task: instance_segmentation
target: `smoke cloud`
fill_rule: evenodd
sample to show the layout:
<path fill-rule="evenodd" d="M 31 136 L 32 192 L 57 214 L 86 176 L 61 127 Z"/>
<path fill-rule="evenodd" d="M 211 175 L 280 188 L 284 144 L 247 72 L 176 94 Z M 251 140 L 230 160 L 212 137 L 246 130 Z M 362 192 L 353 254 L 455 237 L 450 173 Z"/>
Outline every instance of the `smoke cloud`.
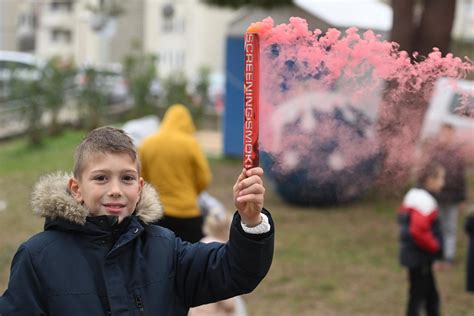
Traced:
<path fill-rule="evenodd" d="M 413 154 L 422 121 L 435 82 L 439 77 L 463 78 L 474 69 L 471 61 L 448 54 L 443 57 L 440 51 L 435 48 L 423 61 L 414 63 L 408 54 L 399 50 L 397 43 L 384 41 L 371 30 L 361 34 L 353 27 L 342 32 L 333 28 L 324 33 L 318 29 L 311 31 L 304 19 L 292 17 L 288 24 L 274 25 L 271 18 L 252 24 L 248 29 L 259 33 L 261 49 L 260 116 L 260 143 L 264 156 L 264 161 L 276 180 L 297 187 L 298 192 L 307 190 L 308 197 L 300 199 L 305 203 L 325 204 L 353 199 L 369 188 L 376 179 L 388 183 L 401 183 L 406 179 L 413 161 Z"/>

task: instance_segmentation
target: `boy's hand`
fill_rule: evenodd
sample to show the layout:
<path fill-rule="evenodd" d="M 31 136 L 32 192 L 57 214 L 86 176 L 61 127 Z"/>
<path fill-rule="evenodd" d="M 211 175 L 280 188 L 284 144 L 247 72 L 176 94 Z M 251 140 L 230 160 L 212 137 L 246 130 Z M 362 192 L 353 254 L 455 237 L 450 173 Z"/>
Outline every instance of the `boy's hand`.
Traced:
<path fill-rule="evenodd" d="M 261 217 L 260 213 L 263 207 L 264 196 L 265 190 L 262 179 L 263 173 L 263 169 L 259 167 L 256 167 L 249 170 L 243 169 L 236 182 L 233 188 L 234 203 L 242 219 L 243 223 L 250 227 L 256 226 L 261 223 Z"/>

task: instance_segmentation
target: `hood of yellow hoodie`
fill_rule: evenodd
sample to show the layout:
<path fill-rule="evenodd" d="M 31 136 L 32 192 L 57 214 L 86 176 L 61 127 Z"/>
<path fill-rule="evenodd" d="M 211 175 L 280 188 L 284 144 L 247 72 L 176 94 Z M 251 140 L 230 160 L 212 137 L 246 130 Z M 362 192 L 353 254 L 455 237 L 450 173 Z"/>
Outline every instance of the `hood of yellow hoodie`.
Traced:
<path fill-rule="evenodd" d="M 177 131 L 182 132 L 188 134 L 194 134 L 196 129 L 190 112 L 184 105 L 180 104 L 174 104 L 167 110 L 165 114 L 162 122 L 160 126 L 160 132 L 173 132 Z"/>

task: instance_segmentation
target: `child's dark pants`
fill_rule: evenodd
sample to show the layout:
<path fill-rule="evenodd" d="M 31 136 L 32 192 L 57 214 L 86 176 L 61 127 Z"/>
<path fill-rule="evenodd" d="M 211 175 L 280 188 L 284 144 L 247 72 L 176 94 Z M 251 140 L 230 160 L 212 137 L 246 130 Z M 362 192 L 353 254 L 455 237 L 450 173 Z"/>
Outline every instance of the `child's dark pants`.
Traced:
<path fill-rule="evenodd" d="M 183 240 L 193 243 L 200 241 L 204 236 L 202 229 L 203 223 L 203 218 L 202 216 L 190 218 L 180 218 L 172 217 L 165 215 L 157 222 L 161 226 L 167 228 L 171 230 L 179 237 Z"/>
<path fill-rule="evenodd" d="M 409 279 L 410 283 L 409 294 L 409 299 L 406 316 L 419 316 L 423 307 L 426 307 L 427 316 L 440 316 L 440 308 L 439 297 L 432 269 L 432 265 L 431 264 L 409 269 Z"/>

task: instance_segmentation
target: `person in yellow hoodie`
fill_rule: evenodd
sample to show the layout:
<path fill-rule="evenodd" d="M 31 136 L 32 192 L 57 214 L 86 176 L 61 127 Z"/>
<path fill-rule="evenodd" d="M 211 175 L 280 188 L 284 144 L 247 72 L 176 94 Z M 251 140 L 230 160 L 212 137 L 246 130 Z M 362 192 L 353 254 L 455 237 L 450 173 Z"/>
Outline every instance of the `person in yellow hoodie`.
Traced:
<path fill-rule="evenodd" d="M 139 148 L 139 155 L 142 175 L 145 181 L 153 185 L 159 192 L 164 209 L 164 217 L 157 223 L 173 231 L 177 236 L 192 243 L 199 241 L 203 236 L 202 230 L 203 220 L 198 204 L 198 195 L 205 190 L 210 183 L 212 178 L 208 161 L 195 136 L 195 126 L 189 111 L 184 105 L 176 104 L 170 107 L 165 114 L 158 132 L 146 138 Z"/>

